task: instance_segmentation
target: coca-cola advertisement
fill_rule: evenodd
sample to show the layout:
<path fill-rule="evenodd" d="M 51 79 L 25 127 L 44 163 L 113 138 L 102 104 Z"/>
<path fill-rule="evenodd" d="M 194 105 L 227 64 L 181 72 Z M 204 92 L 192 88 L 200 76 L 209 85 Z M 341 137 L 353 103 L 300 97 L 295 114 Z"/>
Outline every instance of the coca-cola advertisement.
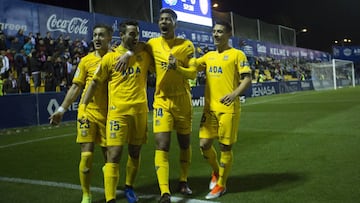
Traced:
<path fill-rule="evenodd" d="M 39 9 L 42 12 L 39 12 L 40 30 L 41 33 L 45 33 L 49 31 L 52 32 L 55 37 L 60 35 L 64 36 L 64 39 L 68 37 L 72 39 L 91 39 L 91 36 L 93 24 L 91 20 L 92 16 L 89 12 L 78 11 L 70 9 L 59 9 L 59 7 L 45 6 L 40 6 Z M 44 9 L 41 8 L 44 7 Z"/>

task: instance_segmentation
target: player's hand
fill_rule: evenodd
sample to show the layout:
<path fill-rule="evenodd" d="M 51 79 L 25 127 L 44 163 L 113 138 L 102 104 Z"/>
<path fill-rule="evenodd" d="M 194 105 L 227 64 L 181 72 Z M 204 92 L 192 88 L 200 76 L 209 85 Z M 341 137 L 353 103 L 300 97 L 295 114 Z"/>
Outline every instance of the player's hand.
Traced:
<path fill-rule="evenodd" d="M 61 112 L 58 111 L 54 112 L 49 118 L 51 126 L 52 125 L 56 125 L 60 124 L 61 121 L 63 117 L 64 113 L 65 112 Z"/>
<path fill-rule="evenodd" d="M 115 71 L 123 72 L 124 71 L 128 68 L 129 60 L 131 56 L 130 55 L 125 53 L 126 54 L 124 54 L 120 56 L 115 60 L 117 60 L 117 64 L 116 62 L 114 69 L 115 67 Z"/>
<path fill-rule="evenodd" d="M 225 105 L 228 106 L 235 100 L 237 96 L 234 94 L 228 94 L 226 95 L 220 99 L 220 102 Z"/>
<path fill-rule="evenodd" d="M 175 70 L 177 67 L 177 60 L 171 53 L 168 60 L 168 67 L 166 68 L 171 69 Z"/>
<path fill-rule="evenodd" d="M 78 113 L 79 111 L 80 113 L 78 117 L 78 122 L 80 122 L 82 124 L 88 124 L 89 122 L 89 121 L 86 110 L 86 105 L 84 104 L 80 104 L 78 109 Z"/>

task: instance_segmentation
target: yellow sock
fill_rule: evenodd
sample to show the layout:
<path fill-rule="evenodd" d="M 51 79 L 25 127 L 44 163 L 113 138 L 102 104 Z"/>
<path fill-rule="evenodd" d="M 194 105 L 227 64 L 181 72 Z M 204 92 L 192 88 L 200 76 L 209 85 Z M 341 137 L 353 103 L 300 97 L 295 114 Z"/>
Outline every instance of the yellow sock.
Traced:
<path fill-rule="evenodd" d="M 140 164 L 140 156 L 138 159 L 134 159 L 130 156 L 128 156 L 126 171 L 126 182 L 125 184 L 129 186 L 133 186 L 135 180 Z"/>
<path fill-rule="evenodd" d="M 232 165 L 233 159 L 233 152 L 231 151 L 227 151 L 225 152 L 221 152 L 220 162 L 219 179 L 217 183 L 219 186 L 226 187 L 226 185 L 227 179 L 230 173 Z"/>
<path fill-rule="evenodd" d="M 155 167 L 158 181 L 161 193 L 162 196 L 165 193 L 169 193 L 170 195 L 169 182 L 169 167 L 168 156 L 168 152 L 159 150 L 156 150 L 155 153 Z"/>
<path fill-rule="evenodd" d="M 115 163 L 106 163 L 104 169 L 104 183 L 105 195 L 106 201 L 108 201 L 116 198 L 116 190 L 119 179 L 119 164 Z"/>
<path fill-rule="evenodd" d="M 188 172 L 189 174 L 189 169 L 191 161 L 192 153 L 191 147 L 187 147 L 189 148 L 184 150 L 182 148 L 180 151 L 180 177 L 179 181 L 183 181 L 187 182 Z"/>
<path fill-rule="evenodd" d="M 83 196 L 90 196 L 90 188 L 91 176 L 91 172 L 93 157 L 93 153 L 91 152 L 82 152 L 81 155 L 81 157 L 79 165 L 79 174 L 80 182 L 83 194 Z"/>
<path fill-rule="evenodd" d="M 204 157 L 208 162 L 212 168 L 213 172 L 218 173 L 219 171 L 219 164 L 217 158 L 217 153 L 214 147 L 212 145 L 211 148 L 207 150 L 203 150 L 201 149 L 202 154 Z"/>

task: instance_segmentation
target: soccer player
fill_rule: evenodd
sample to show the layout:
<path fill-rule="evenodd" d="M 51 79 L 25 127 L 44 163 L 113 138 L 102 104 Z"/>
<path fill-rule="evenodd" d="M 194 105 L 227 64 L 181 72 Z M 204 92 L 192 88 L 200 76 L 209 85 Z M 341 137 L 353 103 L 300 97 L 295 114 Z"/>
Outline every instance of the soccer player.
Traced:
<path fill-rule="evenodd" d="M 160 10 L 160 17 L 158 23 L 160 30 L 161 36 L 149 40 L 146 47 L 154 58 L 156 73 L 156 88 L 154 96 L 153 129 L 155 136 L 156 147 L 155 156 L 155 165 L 158 182 L 161 192 L 160 203 L 170 202 L 169 175 L 169 163 L 168 156 L 171 140 L 171 132 L 174 128 L 177 133 L 177 138 L 180 149 L 180 165 L 179 192 L 185 195 L 189 195 L 193 193 L 189 187 L 187 181 L 189 168 L 191 160 L 191 155 L 190 136 L 192 128 L 192 107 L 190 89 L 188 79 L 194 79 L 196 76 L 196 68 L 190 69 L 188 65 L 189 60 L 194 57 L 194 47 L 191 41 L 175 37 L 175 31 L 177 20 L 177 15 L 173 10 L 166 8 Z"/>
<path fill-rule="evenodd" d="M 105 137 L 106 139 L 105 129 L 107 110 L 107 85 L 103 85 L 98 87 L 100 90 L 94 95 L 93 100 L 89 103 L 86 114 L 87 114 L 89 122 L 87 123 L 77 123 L 77 143 L 80 143 L 81 149 L 81 157 L 79 167 L 79 175 L 83 194 L 82 203 L 91 203 L 90 183 L 92 172 L 92 164 L 94 148 L 94 143 L 99 143 L 102 147 L 105 160 L 106 158 L 105 149 Z M 93 40 L 95 51 L 82 58 L 73 79 L 73 83 L 60 107 L 49 118 L 51 124 L 56 125 L 60 123 L 66 110 L 76 99 L 80 94 L 83 89 L 86 90 L 90 82 L 97 67 L 100 63 L 102 58 L 109 50 L 109 44 L 111 41 L 113 32 L 112 28 L 106 25 L 96 25 L 93 29 Z M 81 118 L 84 113 L 80 108 L 78 111 L 78 118 Z M 82 100 L 84 95 L 83 93 L 81 100 Z"/>
<path fill-rule="evenodd" d="M 196 67 L 189 68 L 188 64 L 190 59 L 194 57 L 195 50 L 191 41 L 184 39 L 175 37 L 175 31 L 177 20 L 177 15 L 173 10 L 166 8 L 160 9 L 160 17 L 158 23 L 160 30 L 161 36 L 149 40 L 145 46 L 146 51 L 151 54 L 155 61 L 156 87 L 153 106 L 154 110 L 153 115 L 153 129 L 155 136 L 156 147 L 155 154 L 155 167 L 159 186 L 161 193 L 160 203 L 171 202 L 171 194 L 169 186 L 169 164 L 168 155 L 170 147 L 171 135 L 172 130 L 175 129 L 177 133 L 177 138 L 180 149 L 180 163 L 179 192 L 185 195 L 191 195 L 192 191 L 189 187 L 187 181 L 191 157 L 190 135 L 192 128 L 192 108 L 189 79 L 196 79 Z M 126 69 L 126 53 L 118 61 L 115 69 L 119 70 Z"/>
<path fill-rule="evenodd" d="M 232 32 L 232 28 L 230 24 L 226 22 L 216 22 L 213 28 L 213 37 L 217 50 L 208 52 L 203 56 L 197 59 L 191 59 L 190 66 L 196 65 L 199 71 L 205 70 L 206 75 L 205 96 L 205 103 L 199 131 L 200 145 L 201 152 L 212 168 L 212 177 L 209 186 L 210 191 L 205 198 L 210 199 L 217 198 L 226 192 L 226 183 L 231 169 L 233 158 L 232 146 L 237 140 L 238 125 L 240 116 L 240 101 L 239 96 L 244 93 L 251 83 L 251 70 L 248 64 L 247 58 L 243 52 L 234 48 L 230 47 L 228 42 Z M 217 157 L 217 153 L 213 145 L 214 139 L 218 140 L 220 147 L 220 164 Z"/>
<path fill-rule="evenodd" d="M 119 26 L 121 40 L 121 44 L 116 48 L 115 52 L 111 52 L 104 56 L 100 66 L 93 77 L 93 79 L 86 92 L 83 100 L 79 108 L 84 109 L 88 109 L 87 105 L 91 99 L 93 94 L 100 91 L 97 86 L 105 84 L 108 86 L 108 114 L 106 126 L 107 152 L 107 161 L 104 167 L 104 177 L 105 197 L 107 202 L 115 202 L 116 196 L 116 190 L 119 179 L 119 163 L 124 145 L 128 143 L 128 156 L 126 168 L 126 172 L 125 195 L 129 203 L 137 202 L 138 198 L 133 190 L 133 186 L 140 163 L 140 152 L 142 145 L 146 143 L 147 139 L 147 116 L 148 112 L 146 88 L 148 70 L 153 70 L 153 58 L 145 51 L 134 52 L 139 39 L 139 29 L 137 21 L 125 21 Z M 124 54 L 129 51 L 135 54 L 129 58 L 129 67 L 123 71 L 115 71 L 114 67 L 117 61 L 118 57 Z M 83 121 L 87 120 L 85 115 Z"/>

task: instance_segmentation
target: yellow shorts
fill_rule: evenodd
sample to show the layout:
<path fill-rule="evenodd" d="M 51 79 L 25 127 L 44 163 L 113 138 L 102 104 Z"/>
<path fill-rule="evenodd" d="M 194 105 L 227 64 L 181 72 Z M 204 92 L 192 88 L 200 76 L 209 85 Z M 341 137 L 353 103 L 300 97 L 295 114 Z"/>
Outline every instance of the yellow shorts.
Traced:
<path fill-rule="evenodd" d="M 121 146 L 126 144 L 139 145 L 145 144 L 147 141 L 147 126 L 148 112 L 143 112 L 145 113 L 141 113 L 133 115 L 127 115 L 111 116 L 107 119 L 106 134 L 107 142 L 107 146 Z"/>
<path fill-rule="evenodd" d="M 210 111 L 204 111 L 201 120 L 199 134 L 199 138 L 218 139 L 221 144 L 230 145 L 236 142 L 237 140 L 238 129 L 240 117 L 240 111 L 237 113 L 226 113 Z"/>
<path fill-rule="evenodd" d="M 103 147 L 107 146 L 106 145 L 106 130 L 105 126 L 106 122 L 106 114 L 107 114 L 106 110 L 87 109 L 87 115 L 89 120 L 89 124 L 82 124 L 79 122 L 77 122 L 77 137 L 76 142 L 78 143 L 82 143 L 93 142 L 98 144 Z M 78 118 L 83 116 L 83 112 L 78 111 Z"/>
<path fill-rule="evenodd" d="M 191 96 L 192 95 L 188 94 L 181 95 L 172 97 L 155 97 L 153 105 L 154 108 L 153 113 L 153 129 L 154 133 L 166 132 L 170 132 L 174 129 L 180 134 L 190 134 L 192 129 L 192 109 Z"/>

